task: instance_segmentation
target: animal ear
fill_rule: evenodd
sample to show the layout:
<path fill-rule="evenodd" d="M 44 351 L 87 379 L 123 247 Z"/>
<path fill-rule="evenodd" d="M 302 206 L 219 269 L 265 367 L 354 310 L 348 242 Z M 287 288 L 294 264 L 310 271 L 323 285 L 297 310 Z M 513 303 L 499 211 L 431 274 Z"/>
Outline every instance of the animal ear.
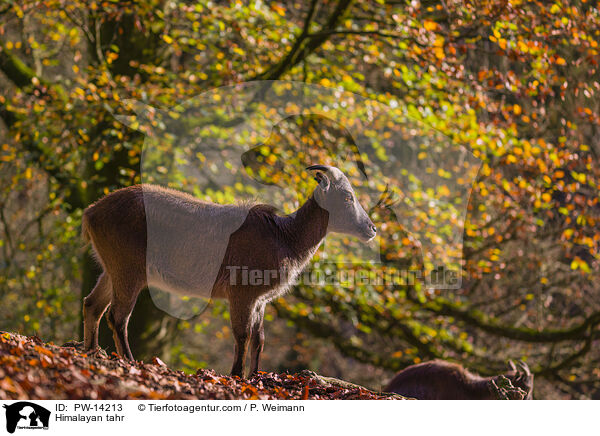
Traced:
<path fill-rule="evenodd" d="M 509 363 L 509 368 L 511 371 L 515 371 L 516 373 L 517 369 L 515 363 L 511 360 L 509 360 L 508 365 Z"/>
<path fill-rule="evenodd" d="M 315 179 L 319 184 L 319 185 L 324 192 L 328 191 L 328 190 L 330 186 L 330 182 L 328 178 L 325 174 L 321 172 L 317 172 L 314 177 Z"/>
<path fill-rule="evenodd" d="M 319 185 L 324 192 L 327 192 L 329 189 L 329 185 L 330 185 L 329 181 L 329 177 L 326 176 L 325 173 L 319 173 L 321 172 L 317 173 L 317 178 L 318 176 L 317 182 L 319 182 Z"/>

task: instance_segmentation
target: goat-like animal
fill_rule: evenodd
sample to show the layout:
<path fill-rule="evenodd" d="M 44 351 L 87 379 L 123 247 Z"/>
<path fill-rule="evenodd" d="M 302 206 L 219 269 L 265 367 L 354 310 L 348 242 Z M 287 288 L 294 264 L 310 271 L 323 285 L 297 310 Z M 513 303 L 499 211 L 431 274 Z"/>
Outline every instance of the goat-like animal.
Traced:
<path fill-rule="evenodd" d="M 94 289 L 84 300 L 84 349 L 98 348 L 98 323 L 109 306 L 107 318 L 119 355 L 133 360 L 127 337 L 127 325 L 140 291 L 148 285 L 176 293 L 229 299 L 232 329 L 235 339 L 235 356 L 231 374 L 243 377 L 248 343 L 251 350 L 251 372 L 257 372 L 264 343 L 263 317 L 266 303 L 285 292 L 313 255 L 328 232 L 346 233 L 367 241 L 375 237 L 377 230 L 357 200 L 349 180 L 338 168 L 315 164 L 306 169 L 316 172 L 315 179 L 319 182 L 312 195 L 295 213 L 287 216 L 277 216 L 273 207 L 266 205 L 221 205 L 202 201 L 183 192 L 151 185 L 138 185 L 113 191 L 83 211 L 82 235 L 92 243 L 94 255 L 104 269 Z M 269 272 L 269 276 L 249 283 L 243 280 L 242 271 Z M 221 225 L 227 220 L 229 227 Z"/>
<path fill-rule="evenodd" d="M 513 385 L 526 393 L 523 399 L 532 399 L 533 385 L 533 377 L 526 363 L 519 361 L 517 368 L 513 362 L 509 360 L 509 371 L 503 375 L 484 377 L 470 372 L 460 365 L 440 360 L 435 360 L 410 366 L 401 371 L 389 382 L 384 391 L 396 393 L 407 397 L 425 400 L 490 400 L 497 399 L 495 390 L 500 379 L 504 375 Z"/>

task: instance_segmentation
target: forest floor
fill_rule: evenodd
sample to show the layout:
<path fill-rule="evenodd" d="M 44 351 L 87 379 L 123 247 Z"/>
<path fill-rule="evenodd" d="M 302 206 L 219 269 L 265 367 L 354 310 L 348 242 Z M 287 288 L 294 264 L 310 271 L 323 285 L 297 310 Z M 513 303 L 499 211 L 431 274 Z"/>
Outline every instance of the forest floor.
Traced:
<path fill-rule="evenodd" d="M 192 375 L 170 369 L 156 357 L 150 363 L 137 361 L 131 362 L 121 359 L 114 353 L 107 355 L 102 349 L 92 353 L 83 353 L 73 346 L 60 346 L 44 342 L 36 336 L 29 337 L 0 331 L 0 400 L 15 399 L 266 399 L 404 399 L 399 395 L 373 392 L 363 387 L 340 380 L 321 376 L 307 370 L 296 374 L 260 372 L 248 379 L 220 375 L 211 370 L 200 369 Z"/>

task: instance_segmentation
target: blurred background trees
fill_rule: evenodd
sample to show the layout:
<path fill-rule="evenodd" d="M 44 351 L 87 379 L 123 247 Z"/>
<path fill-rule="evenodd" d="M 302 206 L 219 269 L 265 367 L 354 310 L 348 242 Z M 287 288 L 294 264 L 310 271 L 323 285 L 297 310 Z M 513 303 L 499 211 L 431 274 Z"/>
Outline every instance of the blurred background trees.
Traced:
<path fill-rule="evenodd" d="M 140 158 L 145 135 L 116 121 L 114 113 L 128 113 L 127 98 L 165 109 L 213 88 L 249 81 L 283 79 L 336 88 L 374 100 L 423 125 L 413 136 L 433 139 L 438 134 L 471 150 L 482 162 L 469 202 L 464 231 L 462 288 L 427 292 L 418 286 L 296 286 L 289 296 L 269 307 L 264 369 L 272 370 L 310 369 L 377 388 L 385 384 L 393 372 L 415 362 L 438 357 L 458 361 L 483 374 L 497 373 L 509 358 L 526 360 L 536 375 L 536 398 L 587 398 L 600 396 L 598 333 L 600 321 L 600 289 L 595 279 L 598 269 L 600 81 L 599 77 L 600 5 L 593 1 L 387 1 L 313 0 L 305 2 L 205 2 L 152 0 L 139 2 L 57 0 L 25 1 L 1 0 L 0 5 L 0 315 L 0 329 L 39 335 L 58 344 L 81 334 L 81 299 L 93 287 L 98 271 L 78 235 L 82 209 L 112 189 L 140 182 Z M 158 311 L 145 291 L 140 298 L 130 324 L 130 341 L 137 359 L 156 355 L 185 370 L 205 366 L 226 372 L 232 351 L 226 303 L 216 302 L 204 315 L 184 322 Z M 347 139 L 337 126 L 317 118 L 294 117 L 274 133 L 260 164 L 271 167 L 283 156 L 278 149 L 303 150 L 322 163 L 337 164 L 329 151 Z M 381 258 L 386 269 L 419 265 L 418 245 L 384 205 L 371 211 L 380 228 Z M 213 201 L 233 201 L 241 187 L 223 190 L 207 187 L 197 194 Z M 306 174 L 296 175 L 297 192 L 307 192 L 311 182 Z M 381 155 L 393 155 L 394 143 L 378 138 Z M 113 347 L 103 320 L 103 346 Z M 362 183 L 357 171 L 353 180 Z"/>

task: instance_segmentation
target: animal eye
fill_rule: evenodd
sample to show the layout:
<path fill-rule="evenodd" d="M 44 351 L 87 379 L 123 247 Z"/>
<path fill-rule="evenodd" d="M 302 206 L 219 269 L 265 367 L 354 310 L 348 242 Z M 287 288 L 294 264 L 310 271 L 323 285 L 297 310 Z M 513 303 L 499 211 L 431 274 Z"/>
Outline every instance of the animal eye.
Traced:
<path fill-rule="evenodd" d="M 352 203 L 354 200 L 352 195 L 348 194 L 345 197 L 345 201 L 349 203 Z"/>

